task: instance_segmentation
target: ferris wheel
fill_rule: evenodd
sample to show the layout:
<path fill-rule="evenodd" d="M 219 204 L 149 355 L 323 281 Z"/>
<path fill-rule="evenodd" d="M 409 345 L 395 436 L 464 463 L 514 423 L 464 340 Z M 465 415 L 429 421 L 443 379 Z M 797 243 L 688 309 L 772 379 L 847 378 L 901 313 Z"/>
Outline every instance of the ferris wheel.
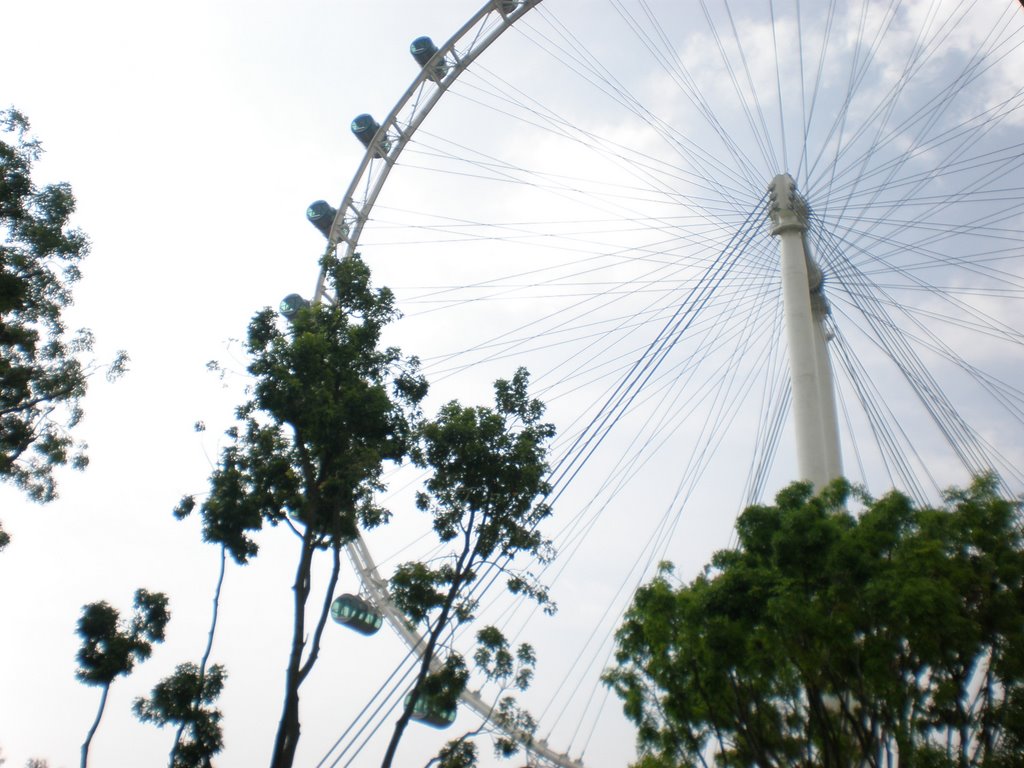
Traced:
<path fill-rule="evenodd" d="M 416 76 L 387 116 L 357 115 L 350 127 L 367 151 L 339 205 L 317 201 L 308 216 L 341 256 L 360 251 L 398 294 L 410 334 L 429 348 L 423 366 L 430 379 L 462 392 L 526 363 L 560 433 L 551 461 L 559 559 L 544 571 L 569 618 L 539 619 L 520 606 L 497 603 L 490 609 L 515 636 L 552 635 L 567 663 L 541 694 L 537 737 L 521 734 L 530 763 L 567 767 L 618 765 L 586 747 L 618 704 L 600 687 L 600 671 L 610 663 L 613 630 L 633 591 L 659 560 L 674 559 L 691 572 L 726 545 L 735 513 L 795 478 L 789 422 L 792 401 L 769 183 L 787 173 L 800 195 L 831 361 L 844 474 L 877 494 L 895 485 L 923 502 L 974 472 L 996 470 L 1011 493 L 1024 489 L 1024 331 L 1024 130 L 1024 14 L 1017 2 L 827 2 L 809 6 L 788 0 L 699 0 L 684 4 L 645 0 L 584 3 L 494 0 L 479 10 L 443 45 L 423 36 L 410 44 Z M 387 623 L 416 657 L 421 639 L 391 602 L 373 542 L 358 538 L 348 548 L 361 588 L 338 603 L 338 616 L 366 635 Z M 484 692 L 468 691 L 463 705 L 486 722 L 493 706 Z M 323 765 L 360 764 L 344 744 L 325 755 Z M 321 273 L 311 300 L 332 301 Z"/>

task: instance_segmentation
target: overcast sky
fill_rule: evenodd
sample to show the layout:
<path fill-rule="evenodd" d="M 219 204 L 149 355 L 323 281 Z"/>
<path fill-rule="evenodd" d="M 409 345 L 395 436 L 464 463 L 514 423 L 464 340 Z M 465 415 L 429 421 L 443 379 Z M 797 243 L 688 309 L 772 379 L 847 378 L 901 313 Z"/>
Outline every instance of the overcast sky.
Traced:
<path fill-rule="evenodd" d="M 1019 329 L 1022 288 L 1020 161 L 1022 34 L 1019 3 L 1000 0 L 960 17 L 957 3 L 914 0 L 887 17 L 888 2 L 842 7 L 830 28 L 809 11 L 798 25 L 790 3 L 749 2 L 734 4 L 736 35 L 718 3 L 651 2 L 652 17 L 631 2 L 547 0 L 482 56 L 416 133 L 379 199 L 360 246 L 379 283 L 393 286 L 406 315 L 390 338 L 421 358 L 434 385 L 430 409 L 449 397 L 486 401 L 490 381 L 528 363 L 564 440 L 585 424 L 678 307 L 697 303 L 697 283 L 740 230 L 743 255 L 677 345 L 558 504 L 551 534 L 561 532 L 566 565 L 548 573 L 561 612 L 553 619 L 508 618 L 509 631 L 538 645 L 540 662 L 532 707 L 553 745 L 598 766 L 622 766 L 632 755 L 632 736 L 596 679 L 608 659 L 608 634 L 631 589 L 660 557 L 673 558 L 688 578 L 729 538 L 757 452 L 785 390 L 776 267 L 760 198 L 774 173 L 793 172 L 823 227 L 813 238 L 823 260 L 855 264 L 956 410 L 1009 465 L 1024 466 L 1020 395 L 1000 385 L 979 387 L 971 370 L 1012 383 L 1023 373 Z M 158 765 L 173 735 L 133 720 L 129 704 L 180 663 L 198 660 L 205 642 L 218 552 L 200 541 L 199 521 L 174 522 L 170 511 L 183 494 L 201 494 L 246 381 L 242 338 L 252 313 L 294 291 L 311 295 L 323 239 L 303 218 L 315 198 L 338 204 L 364 154 L 347 127 L 357 113 L 385 116 L 418 73 L 407 44 L 424 33 L 440 44 L 478 10 L 476 0 L 434 2 L 186 0 L 169 8 L 130 2 L 5 2 L 0 104 L 23 110 L 45 150 L 36 181 L 69 181 L 80 203 L 74 220 L 93 242 L 68 324 L 94 329 L 99 362 L 127 349 L 131 372 L 115 385 L 94 379 L 77 436 L 88 442 L 91 464 L 85 473 L 60 472 L 60 500 L 41 508 L 0 487 L 0 518 L 14 539 L 0 559 L 0 744 L 11 767 L 38 756 L 55 768 L 75 765 L 100 692 L 75 682 L 76 620 L 83 604 L 104 599 L 127 612 L 136 587 L 168 592 L 173 616 L 166 642 L 128 678 L 116 681 L 90 755 L 95 766 Z M 213 661 L 227 665 L 224 767 L 260 765 L 268 756 L 280 708 L 296 541 L 283 530 L 271 530 L 254 564 L 229 567 Z M 866 326 L 852 274 L 825 271 L 840 339 L 869 373 L 838 373 L 846 472 L 878 494 L 900 479 L 883 471 L 856 388 L 868 384 L 895 434 L 903 429 L 920 454 L 912 460 L 925 493 L 968 477 Z M 316 765 L 404 653 L 387 629 L 371 640 L 331 625 L 320 665 L 302 691 L 303 732 L 297 765 Z M 386 569 L 427 549 L 407 495 L 415 475 L 395 476 L 394 522 L 370 544 Z M 761 493 L 766 499 L 795 473 L 788 421 Z M 400 764 L 421 765 L 443 737 L 419 728 Z M 339 592 L 359 590 L 347 565 Z M 372 746 L 354 765 L 374 765 L 380 754 Z M 223 365 L 222 378 L 205 370 L 210 359 Z"/>

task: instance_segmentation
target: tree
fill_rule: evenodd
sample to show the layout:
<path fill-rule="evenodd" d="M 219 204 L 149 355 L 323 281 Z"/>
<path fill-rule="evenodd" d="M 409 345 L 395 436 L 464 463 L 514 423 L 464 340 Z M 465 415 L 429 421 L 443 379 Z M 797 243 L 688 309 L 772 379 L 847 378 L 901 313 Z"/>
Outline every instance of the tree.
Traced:
<path fill-rule="evenodd" d="M 90 744 L 102 718 L 110 686 L 116 677 L 129 674 L 136 664 L 150 657 L 153 643 L 163 641 L 170 614 L 167 607 L 168 599 L 163 593 L 152 593 L 140 588 L 134 595 L 134 611 L 130 622 L 122 622 L 118 610 L 104 601 L 84 605 L 76 632 L 82 637 L 82 645 L 77 654 L 79 667 L 75 674 L 82 683 L 101 687 L 102 693 L 96 717 L 81 748 L 81 767 L 86 768 Z"/>
<path fill-rule="evenodd" d="M 15 109 L 0 112 L 0 225 L 4 240 L 0 248 L 0 479 L 10 481 L 36 501 L 47 502 L 56 496 L 53 468 L 67 464 L 82 469 L 87 462 L 83 444 L 74 442 L 70 433 L 83 416 L 81 404 L 91 370 L 78 359 L 93 347 L 93 335 L 85 328 L 72 335 L 66 331 L 61 313 L 72 302 L 71 287 L 80 277 L 79 265 L 88 253 L 88 241 L 80 231 L 67 225 L 76 205 L 70 186 L 63 183 L 37 187 L 32 179 L 32 166 L 42 153 L 38 142 L 28 137 L 29 120 Z M 128 358 L 121 352 L 108 370 L 108 377 L 122 373 Z"/>
<path fill-rule="evenodd" d="M 839 480 L 814 497 L 808 484 L 793 484 L 779 493 L 773 506 L 751 506 L 737 519 L 738 547 L 715 554 L 709 567 L 689 585 L 674 586 L 670 564 L 638 592 L 617 635 L 616 665 L 604 677 L 622 699 L 627 716 L 638 726 L 639 767 L 716 765 L 727 766 L 901 766 L 1010 768 L 1024 753 L 1024 549 L 1021 531 L 1021 503 L 1000 497 L 993 476 L 977 478 L 968 489 L 947 491 L 942 508 L 917 507 L 896 491 L 876 500 L 859 494 L 865 510 L 856 517 L 845 511 L 851 488 Z"/>
<path fill-rule="evenodd" d="M 178 724 L 169 764 L 170 768 L 210 768 L 212 758 L 224 747 L 220 723 L 223 713 L 211 706 L 222 690 L 226 674 L 222 665 L 215 665 L 206 671 L 194 664 L 186 663 L 178 666 L 172 675 L 155 686 L 149 699 L 137 698 L 132 706 L 141 721 L 154 723 L 161 727 L 167 724 Z"/>
<path fill-rule="evenodd" d="M 522 553 L 544 561 L 551 556 L 550 543 L 543 538 L 538 526 L 551 512 L 543 500 L 549 491 L 545 450 L 555 428 L 541 421 L 544 405 L 528 396 L 528 373 L 520 368 L 512 379 L 495 382 L 495 408 L 465 407 L 454 401 L 442 407 L 437 418 L 421 427 L 422 445 L 415 458 L 432 472 L 424 491 L 417 494 L 417 507 L 433 516 L 433 527 L 441 542 L 453 546 L 448 555 L 430 563 L 414 562 L 399 566 L 390 582 L 392 598 L 414 624 L 424 628 L 425 643 L 418 674 L 382 761 L 382 768 L 392 765 L 398 746 L 418 700 L 423 696 L 433 706 L 453 709 L 469 678 L 464 659 L 455 650 L 442 648 L 442 638 L 472 619 L 479 593 L 473 589 L 482 573 L 489 576 L 505 575 L 507 589 L 537 601 L 549 612 L 555 610 L 545 590 L 530 573 L 514 567 L 514 558 Z M 479 635 L 478 664 L 498 664 L 498 671 L 510 670 L 512 658 L 503 635 L 493 626 Z M 447 768 L 475 765 L 475 751 L 463 742 L 447 747 L 450 751 L 441 764 Z M 520 658 L 532 667 L 532 652 L 527 645 Z M 504 742 L 505 754 L 514 754 L 515 746 Z M 503 712 L 508 718 L 519 715 L 510 709 Z"/>
<path fill-rule="evenodd" d="M 487 720 L 478 728 L 448 742 L 437 755 L 426 764 L 425 768 L 472 768 L 477 765 L 478 750 L 472 739 L 484 733 L 491 733 L 495 756 L 509 758 L 518 753 L 520 746 L 515 734 L 532 737 L 536 729 L 536 723 L 530 714 L 521 708 L 510 691 L 526 691 L 532 679 L 536 660 L 533 647 L 524 642 L 513 652 L 503 634 L 496 627 L 488 626 L 477 632 L 477 648 L 474 654 L 475 665 L 487 681 L 496 684 L 499 689 Z"/>
<path fill-rule="evenodd" d="M 387 512 L 374 503 L 385 461 L 401 462 L 412 450 L 419 404 L 428 389 L 414 358 L 405 358 L 397 348 L 380 348 L 381 331 L 397 316 L 391 291 L 371 288 L 369 270 L 357 255 L 339 260 L 329 254 L 323 261 L 335 300 L 300 309 L 287 328 L 270 308 L 257 314 L 248 328 L 247 347 L 252 377 L 251 397 L 236 411 L 241 425 L 228 431 L 230 441 L 210 479 L 210 493 L 201 506 L 204 539 L 224 546 L 233 559 L 242 565 L 259 552 L 252 535 L 266 524 L 288 526 L 299 542 L 293 589 L 293 634 L 286 670 L 284 702 L 271 761 L 273 768 L 291 767 L 300 736 L 299 689 L 314 667 L 338 576 L 341 549 L 355 534 L 358 526 L 373 527 L 387 520 Z M 312 636 L 308 638 L 306 618 L 314 556 L 322 550 L 331 553 L 332 571 L 317 610 Z M 175 511 L 179 518 L 188 515 L 197 503 L 187 496 Z"/>

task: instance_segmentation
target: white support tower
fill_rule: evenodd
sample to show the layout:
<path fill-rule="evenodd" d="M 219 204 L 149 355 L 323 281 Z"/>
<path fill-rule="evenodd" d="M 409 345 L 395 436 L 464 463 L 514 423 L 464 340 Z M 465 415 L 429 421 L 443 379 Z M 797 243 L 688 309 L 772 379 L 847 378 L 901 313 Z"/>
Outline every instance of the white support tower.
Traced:
<path fill-rule="evenodd" d="M 790 359 L 793 410 L 796 433 L 798 469 L 801 479 L 811 481 L 817 490 L 842 474 L 842 470 L 832 372 L 827 349 L 827 336 L 823 321 L 830 310 L 823 291 L 823 273 L 811 254 L 805 237 L 808 211 L 806 203 L 797 193 L 794 180 L 787 174 L 779 174 L 770 184 L 769 215 L 773 225 L 772 234 L 780 239 L 784 314 Z"/>

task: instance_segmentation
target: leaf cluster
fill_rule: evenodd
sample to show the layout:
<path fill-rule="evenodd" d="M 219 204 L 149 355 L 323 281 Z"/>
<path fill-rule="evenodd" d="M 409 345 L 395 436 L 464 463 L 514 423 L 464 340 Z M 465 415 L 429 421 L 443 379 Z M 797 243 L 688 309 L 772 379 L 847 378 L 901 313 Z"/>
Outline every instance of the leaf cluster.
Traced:
<path fill-rule="evenodd" d="M 669 565 L 637 593 L 617 636 L 616 664 L 604 677 L 622 699 L 626 714 L 637 726 L 642 766 L 702 765 L 709 751 L 721 766 L 880 766 L 898 758 L 901 765 L 1005 767 L 1016 764 L 1024 738 L 1024 555 L 1021 531 L 1021 503 L 1000 497 L 994 477 L 978 477 L 968 489 L 948 491 L 942 508 L 915 507 L 906 496 L 893 492 L 878 500 L 864 498 L 865 511 L 856 518 L 844 508 L 851 489 L 840 480 L 815 497 L 808 484 L 794 484 L 779 493 L 773 506 L 751 506 L 738 518 L 738 548 L 717 553 L 704 573 L 688 585 L 674 586 Z"/>
<path fill-rule="evenodd" d="M 550 545 L 538 527 L 552 512 L 543 500 L 548 492 L 546 450 L 555 428 L 541 421 L 544 405 L 528 396 L 529 375 L 520 368 L 511 379 L 495 382 L 495 407 L 466 407 L 455 401 L 443 405 L 435 419 L 424 423 L 419 431 L 420 441 L 414 456 L 416 461 L 432 471 L 423 491 L 417 493 L 417 507 L 433 517 L 433 527 L 441 542 L 453 544 L 452 552 L 435 565 L 417 562 L 399 565 L 391 581 L 392 600 L 417 624 L 429 624 L 438 613 L 451 614 L 460 623 L 472 618 L 475 602 L 464 591 L 476 580 L 483 565 L 506 573 L 509 590 L 527 595 L 549 610 L 554 610 L 546 590 L 528 573 L 509 569 L 515 555 L 525 554 L 544 561 L 551 556 Z"/>
<path fill-rule="evenodd" d="M 243 564 L 259 550 L 251 535 L 266 523 L 299 525 L 317 547 L 345 542 L 355 535 L 358 523 L 369 528 L 384 521 L 388 515 L 374 503 L 384 461 L 400 461 L 411 452 L 420 402 L 428 390 L 415 358 L 406 358 L 395 348 L 379 348 L 381 330 L 397 316 L 390 290 L 371 288 L 368 268 L 357 255 L 340 259 L 324 257 L 335 298 L 332 303 L 318 303 L 300 311 L 287 328 L 270 308 L 258 313 L 250 324 L 246 343 L 253 382 L 248 400 L 237 410 L 239 425 L 228 431 L 229 442 L 211 479 L 210 494 L 201 506 L 206 541 L 222 544 L 236 561 Z M 190 513 L 197 502 L 187 496 L 174 512 L 180 518 Z"/>
<path fill-rule="evenodd" d="M 418 431 L 419 442 L 413 455 L 417 463 L 431 470 L 423 491 L 417 494 L 417 507 L 432 516 L 433 528 L 442 544 L 450 545 L 447 552 L 433 561 L 400 564 L 390 581 L 390 598 L 414 624 L 426 628 L 426 642 L 419 675 L 411 693 L 413 698 L 430 691 L 446 673 L 435 669 L 434 657 L 442 652 L 441 637 L 473 618 L 477 600 L 475 586 L 504 575 L 508 591 L 526 595 L 550 612 L 554 610 L 546 590 L 530 573 L 513 567 L 516 556 L 526 555 L 541 561 L 550 556 L 551 547 L 538 528 L 552 512 L 544 500 L 549 491 L 546 458 L 547 444 L 555 430 L 542 420 L 544 406 L 528 394 L 529 377 L 525 369 L 519 369 L 511 379 L 495 382 L 495 407 L 467 407 L 453 401 L 443 406 L 434 420 L 424 422 Z M 488 678 L 521 688 L 529 684 L 533 661 L 532 649 L 524 644 L 514 657 L 500 631 L 490 626 L 480 633 L 475 660 Z M 438 758 L 443 767 L 476 765 L 476 749 L 462 738 L 450 743 Z M 530 718 L 522 716 L 511 697 L 496 712 L 524 734 Z M 389 767 L 413 707 L 406 705 L 382 764 Z M 513 739 L 498 739 L 499 754 L 513 754 L 519 747 Z M 460 654 L 447 648 L 445 665 L 465 666 Z M 461 679 L 461 687 L 444 687 L 457 698 L 469 678 Z"/>
<path fill-rule="evenodd" d="M 133 704 L 133 711 L 142 722 L 150 722 L 162 727 L 168 724 L 178 725 L 180 731 L 170 763 L 170 768 L 210 768 L 212 757 L 223 749 L 222 714 L 220 710 L 212 706 L 222 691 L 226 675 L 223 665 L 214 665 L 203 673 L 196 664 L 186 663 L 177 666 L 173 674 L 156 684 L 149 698 L 137 698 Z"/>
<path fill-rule="evenodd" d="M 508 690 L 525 691 L 532 680 L 536 659 L 533 647 L 524 642 L 513 651 L 503 633 L 494 626 L 487 626 L 477 632 L 477 646 L 473 656 L 476 668 L 488 682 L 497 684 L 500 692 L 485 726 L 479 730 L 470 732 L 450 741 L 428 765 L 436 765 L 440 768 L 472 768 L 478 764 L 478 748 L 471 738 L 485 730 L 492 733 L 494 755 L 500 758 L 510 758 L 519 752 L 523 741 L 529 742 L 536 730 L 536 722 L 529 712 L 521 708 L 513 695 L 505 695 Z M 456 693 L 456 698 L 464 689 L 468 676 Z"/>
<path fill-rule="evenodd" d="M 170 615 L 167 596 L 162 593 L 153 593 L 140 588 L 134 595 L 134 611 L 130 620 L 122 621 L 118 610 L 106 602 L 101 601 L 84 606 L 77 624 L 77 632 L 83 640 L 77 655 L 79 667 L 76 671 L 77 678 L 88 685 L 107 686 L 117 677 L 129 674 L 136 664 L 149 658 L 153 643 L 162 642 Z"/>
<path fill-rule="evenodd" d="M 63 323 L 62 312 L 72 302 L 71 287 L 80 277 L 79 265 L 90 249 L 85 235 L 67 224 L 76 204 L 70 186 L 62 183 L 37 187 L 32 178 L 32 168 L 42 151 L 38 142 L 28 137 L 29 121 L 15 109 L 0 111 L 0 242 L 0 478 L 12 481 L 36 501 L 47 502 L 56 496 L 52 468 L 69 463 L 80 468 L 87 462 L 81 445 L 75 445 L 68 432 L 82 419 L 81 400 L 85 393 L 88 372 L 77 357 L 92 348 L 93 338 L 85 329 L 69 335 Z"/>

